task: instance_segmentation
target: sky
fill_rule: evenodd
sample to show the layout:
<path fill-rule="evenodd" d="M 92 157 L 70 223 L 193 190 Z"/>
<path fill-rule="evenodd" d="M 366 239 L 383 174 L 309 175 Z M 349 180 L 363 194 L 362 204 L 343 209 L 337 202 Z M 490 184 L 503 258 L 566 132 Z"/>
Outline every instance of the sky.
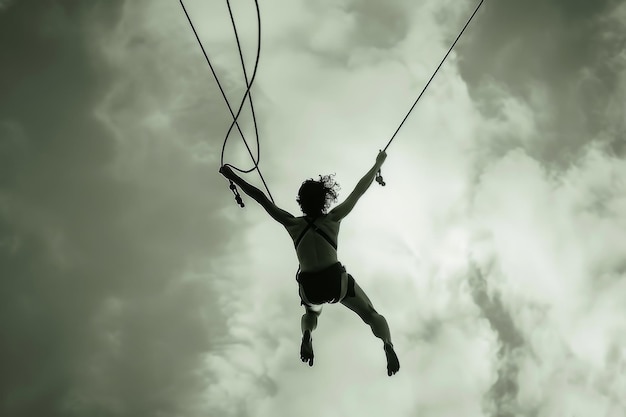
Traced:
<path fill-rule="evenodd" d="M 294 275 L 298 266 L 290 236 L 245 194 L 245 209 L 238 208 L 219 169 L 221 147 L 231 118 L 178 2 L 170 0 L 0 0 L 0 413 L 4 416 L 212 416 L 227 417 L 304 416 L 537 417 L 626 416 L 626 180 L 626 3 L 614 0 L 487 0 L 389 148 L 382 171 L 387 186 L 373 184 L 341 226 L 338 257 L 388 321 L 402 370 L 389 379 L 382 344 L 356 315 L 341 305 L 326 305 L 313 336 L 316 364 L 311 368 L 299 361 L 301 305 Z M 299 216 L 295 197 L 302 180 L 335 173 L 342 201 L 374 162 L 475 7 L 475 1 L 262 0 L 261 64 L 252 90 L 261 144 L 260 166 L 277 205 Z M 246 88 L 225 1 L 189 0 L 185 3 L 232 104 L 240 101 Z M 254 1 L 234 0 L 232 5 L 249 71 L 255 59 L 257 32 Z M 230 137 L 224 160 L 244 168 L 253 166 L 239 137 Z M 247 109 L 239 122 L 254 151 L 253 125 Z M 247 181 L 262 186 L 256 174 L 247 174 Z"/>

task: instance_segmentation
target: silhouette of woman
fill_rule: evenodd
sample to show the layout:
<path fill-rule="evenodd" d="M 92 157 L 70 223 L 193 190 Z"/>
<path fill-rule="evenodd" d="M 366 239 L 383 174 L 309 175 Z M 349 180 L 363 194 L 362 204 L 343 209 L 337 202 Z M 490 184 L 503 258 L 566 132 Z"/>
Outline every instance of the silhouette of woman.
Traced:
<path fill-rule="evenodd" d="M 320 176 L 320 180 L 307 179 L 301 186 L 296 199 L 304 215 L 300 217 L 296 217 L 272 203 L 262 191 L 248 183 L 236 174 L 226 165 L 221 167 L 219 172 L 237 185 L 248 195 L 260 204 L 272 218 L 284 226 L 293 240 L 300 267 L 297 278 L 301 303 L 306 310 L 301 320 L 302 338 L 300 353 L 301 360 L 312 366 L 314 361 L 311 332 L 317 327 L 317 319 L 321 313 L 323 304 L 339 302 L 357 314 L 364 322 L 370 326 L 374 335 L 383 341 L 383 346 L 387 360 L 387 372 L 390 377 L 399 370 L 400 365 L 391 340 L 390 332 L 386 319 L 375 310 L 369 298 L 337 258 L 337 240 L 341 220 L 348 215 L 372 183 L 377 173 L 387 156 L 382 150 L 377 156 L 375 164 L 361 179 L 346 200 L 328 212 L 331 203 L 337 200 L 337 185 L 331 175 Z"/>

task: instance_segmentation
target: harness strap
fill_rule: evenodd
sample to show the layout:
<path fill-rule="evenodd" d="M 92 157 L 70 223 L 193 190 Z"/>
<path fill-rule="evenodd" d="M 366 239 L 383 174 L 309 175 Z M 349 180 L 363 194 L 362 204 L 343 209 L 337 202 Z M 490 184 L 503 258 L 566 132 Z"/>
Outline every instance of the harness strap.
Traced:
<path fill-rule="evenodd" d="M 299 236 L 296 240 L 295 245 L 296 249 L 298 248 L 303 238 L 308 231 L 312 229 L 317 233 L 323 237 L 336 251 L 337 249 L 337 245 L 330 237 L 330 236 L 314 224 L 314 220 L 310 220 L 305 217 L 305 219 L 308 223 L 306 227 Z"/>

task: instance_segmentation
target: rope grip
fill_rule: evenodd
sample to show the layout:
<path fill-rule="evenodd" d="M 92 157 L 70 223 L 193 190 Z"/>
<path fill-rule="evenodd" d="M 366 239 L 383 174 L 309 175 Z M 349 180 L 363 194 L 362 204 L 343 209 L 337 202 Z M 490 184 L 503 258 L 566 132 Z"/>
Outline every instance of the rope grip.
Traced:
<path fill-rule="evenodd" d="M 236 201 L 238 205 L 242 208 L 246 207 L 245 206 L 245 204 L 244 204 L 240 194 L 239 193 L 236 186 L 232 180 L 229 180 L 230 182 L 229 188 L 233 193 Z"/>
<path fill-rule="evenodd" d="M 375 179 L 378 184 L 382 186 L 385 186 L 386 184 L 381 174 L 381 170 L 379 169 L 376 175 Z"/>

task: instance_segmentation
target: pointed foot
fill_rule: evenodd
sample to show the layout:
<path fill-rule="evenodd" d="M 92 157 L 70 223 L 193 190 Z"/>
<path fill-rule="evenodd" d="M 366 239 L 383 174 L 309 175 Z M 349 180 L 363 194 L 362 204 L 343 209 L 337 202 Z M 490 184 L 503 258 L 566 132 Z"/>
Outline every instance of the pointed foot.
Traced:
<path fill-rule="evenodd" d="M 384 347 L 385 352 L 387 360 L 387 368 L 388 376 L 391 376 L 398 372 L 400 368 L 399 360 L 393 348 L 393 345 L 387 342 Z"/>
<path fill-rule="evenodd" d="M 311 335 L 309 330 L 306 330 L 303 335 L 301 345 L 300 354 L 302 362 L 308 362 L 309 366 L 313 366 L 314 358 Z"/>

